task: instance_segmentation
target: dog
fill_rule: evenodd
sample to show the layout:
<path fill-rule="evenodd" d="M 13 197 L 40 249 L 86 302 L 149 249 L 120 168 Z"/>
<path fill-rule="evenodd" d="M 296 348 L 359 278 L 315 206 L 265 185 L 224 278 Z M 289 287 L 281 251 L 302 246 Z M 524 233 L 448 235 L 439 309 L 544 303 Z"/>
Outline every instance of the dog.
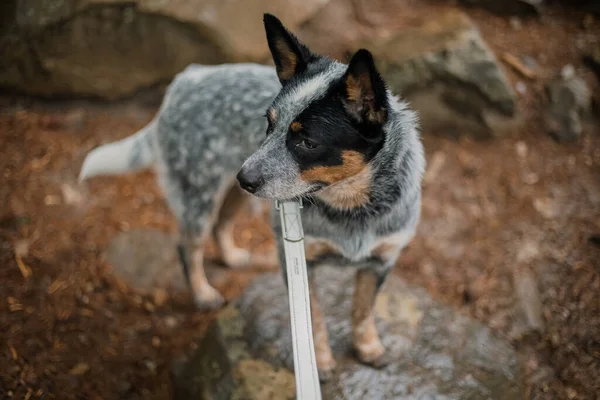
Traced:
<path fill-rule="evenodd" d="M 309 273 L 313 329 L 317 366 L 321 380 L 329 379 L 335 367 L 324 318 L 315 293 L 314 268 L 326 262 L 357 269 L 352 319 L 352 340 L 359 360 L 375 367 L 385 366 L 388 361 L 375 326 L 373 308 L 377 294 L 402 250 L 413 237 L 420 217 L 421 185 L 425 162 L 416 113 L 388 90 L 368 50 L 358 50 L 347 64 L 313 53 L 274 16 L 264 14 L 267 42 L 276 68 L 256 64 L 192 65 L 178 75 L 167 89 L 161 108 L 154 119 L 134 136 L 95 149 L 86 157 L 81 170 L 81 179 L 155 166 L 159 183 L 181 228 L 180 254 L 197 304 L 202 308 L 214 308 L 223 305 L 223 298 L 207 281 L 203 267 L 203 245 L 213 232 L 229 265 L 240 266 L 256 261 L 248 251 L 234 247 L 230 234 L 232 218 L 248 198 L 240 189 L 257 197 L 272 200 L 302 199 L 306 257 Z M 282 235 L 277 235 L 278 253 L 285 276 Z M 273 232 L 280 233 L 280 219 L 272 212 Z"/>

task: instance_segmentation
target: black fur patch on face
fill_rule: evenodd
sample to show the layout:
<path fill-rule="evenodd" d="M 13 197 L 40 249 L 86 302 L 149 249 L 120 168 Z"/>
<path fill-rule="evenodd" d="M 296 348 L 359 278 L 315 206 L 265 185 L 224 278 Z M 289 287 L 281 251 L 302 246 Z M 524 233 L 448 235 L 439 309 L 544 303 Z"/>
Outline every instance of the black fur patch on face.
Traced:
<path fill-rule="evenodd" d="M 348 162 L 348 155 L 352 154 L 352 164 L 349 168 L 348 174 L 357 168 L 357 154 L 362 156 L 360 162 L 366 164 L 373 158 L 382 147 L 384 142 L 384 126 L 355 120 L 344 103 L 344 81 L 341 80 L 334 85 L 322 99 L 313 102 L 294 120 L 302 127 L 301 131 L 289 129 L 286 142 L 288 148 L 300 166 L 301 171 L 305 172 L 318 167 L 330 167 L 341 166 Z M 334 183 L 327 179 L 323 179 L 323 183 Z"/>

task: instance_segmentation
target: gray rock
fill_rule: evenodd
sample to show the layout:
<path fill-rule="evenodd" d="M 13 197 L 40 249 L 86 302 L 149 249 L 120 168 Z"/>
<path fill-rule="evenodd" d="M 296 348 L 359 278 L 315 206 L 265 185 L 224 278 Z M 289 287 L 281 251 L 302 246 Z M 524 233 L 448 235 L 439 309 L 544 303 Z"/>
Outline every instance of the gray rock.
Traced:
<path fill-rule="evenodd" d="M 461 3 L 470 6 L 478 7 L 486 9 L 494 13 L 502 15 L 539 15 L 543 0 L 504 0 L 500 1 L 496 0 L 461 0 Z"/>
<path fill-rule="evenodd" d="M 561 76 L 550 82 L 546 86 L 549 102 L 546 114 L 546 125 L 549 132 L 556 140 L 564 142 L 571 142 L 577 140 L 583 131 L 583 119 L 590 117 L 592 101 L 591 93 L 585 81 L 573 74 L 569 74 L 561 73 Z"/>
<path fill-rule="evenodd" d="M 131 286 L 141 290 L 151 290 L 157 288 L 173 288 L 182 289 L 186 287 L 181 266 L 177 255 L 176 248 L 177 243 L 174 236 L 160 231 L 135 229 L 130 231 L 121 232 L 112 239 L 106 252 L 106 257 L 114 272 L 118 277 Z"/>
<path fill-rule="evenodd" d="M 353 272 L 328 267 L 317 270 L 318 293 L 327 319 L 331 343 L 338 365 L 332 380 L 322 385 L 323 399 L 514 399 L 523 398 L 522 363 L 508 344 L 494 337 L 487 328 L 471 318 L 456 312 L 432 299 L 425 290 L 408 285 L 395 276 L 391 275 L 376 303 L 376 322 L 384 344 L 396 361 L 380 371 L 358 363 L 352 354 L 350 330 L 351 295 L 353 290 Z M 280 274 L 265 274 L 252 283 L 239 302 L 222 311 L 193 356 L 174 372 L 174 398 L 181 399 L 294 399 L 294 382 L 287 296 Z"/>
<path fill-rule="evenodd" d="M 295 29 L 325 5 L 328 0 L 309 0 L 301 2 L 272 2 L 268 0 L 169 0 L 8 0 L 0 9 L 0 88 L 41 96 L 90 96 L 112 99 L 127 96 L 138 90 L 167 81 L 191 63 L 212 64 L 226 62 L 248 61 L 263 62 L 268 59 L 268 50 L 264 37 L 262 14 L 267 11 L 275 13 L 283 19 L 290 28 Z"/>
<path fill-rule="evenodd" d="M 159 305 L 165 302 L 170 292 L 188 292 L 188 286 L 185 278 L 177 249 L 178 244 L 176 236 L 162 231 L 150 229 L 134 229 L 120 233 L 112 238 L 106 251 L 105 257 L 118 278 L 131 287 L 144 292 L 153 293 L 155 304 Z M 209 281 L 218 288 L 225 288 L 234 271 L 215 264 L 215 260 L 205 259 L 204 268 Z"/>
<path fill-rule="evenodd" d="M 478 30 L 465 14 L 455 11 L 432 17 L 417 27 L 404 29 L 389 39 L 376 39 L 363 45 L 372 50 L 380 70 L 393 90 L 408 98 L 420 114 L 425 129 L 448 134 L 469 133 L 476 136 L 485 136 L 501 134 L 509 129 L 516 106 L 515 96 L 511 86 L 494 56 L 483 40 Z"/>

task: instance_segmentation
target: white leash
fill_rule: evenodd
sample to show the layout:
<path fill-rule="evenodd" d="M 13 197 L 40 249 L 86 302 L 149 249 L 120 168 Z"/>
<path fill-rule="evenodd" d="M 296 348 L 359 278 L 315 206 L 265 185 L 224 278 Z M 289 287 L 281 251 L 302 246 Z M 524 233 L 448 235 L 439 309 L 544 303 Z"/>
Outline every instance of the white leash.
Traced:
<path fill-rule="evenodd" d="M 287 271 L 289 301 L 296 385 L 296 399 L 301 400 L 321 400 L 321 394 L 316 364 L 312 330 L 308 278 L 304 247 L 304 235 L 302 226 L 300 210 L 302 206 L 301 202 L 295 201 L 286 201 L 284 202 L 276 202 L 276 208 L 280 213 Z"/>

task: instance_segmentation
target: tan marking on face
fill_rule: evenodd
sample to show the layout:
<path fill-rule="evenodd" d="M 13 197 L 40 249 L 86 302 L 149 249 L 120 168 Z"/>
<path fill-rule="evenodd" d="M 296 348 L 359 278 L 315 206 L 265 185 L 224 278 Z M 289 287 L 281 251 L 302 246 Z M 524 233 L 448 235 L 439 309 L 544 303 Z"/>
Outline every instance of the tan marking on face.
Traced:
<path fill-rule="evenodd" d="M 285 80 L 292 78 L 296 71 L 297 62 L 297 58 L 295 53 L 293 53 L 287 43 L 283 40 L 277 40 L 275 44 L 279 57 L 281 65 L 279 67 L 277 71 L 280 79 Z"/>
<path fill-rule="evenodd" d="M 355 208 L 369 203 L 370 199 L 370 192 L 372 175 L 370 166 L 367 166 L 357 174 L 339 182 L 328 186 L 316 193 L 316 197 L 328 204 L 336 208 L 344 210 Z"/>
<path fill-rule="evenodd" d="M 306 242 L 305 248 L 306 260 L 309 261 L 314 261 L 323 256 L 330 254 L 338 254 L 337 250 L 330 245 L 324 241 L 311 241 Z"/>
<path fill-rule="evenodd" d="M 310 297 L 311 313 L 313 332 L 313 338 L 315 349 L 315 356 L 318 369 L 324 371 L 330 371 L 335 367 L 335 363 L 329 343 L 327 330 L 324 317 L 322 313 L 318 299 L 315 293 L 316 286 L 312 278 L 309 282 L 310 290 Z"/>
<path fill-rule="evenodd" d="M 302 124 L 300 122 L 296 121 L 295 121 L 291 123 L 290 128 L 293 132 L 300 132 L 303 128 Z"/>
<path fill-rule="evenodd" d="M 353 344 L 358 353 L 361 360 L 365 362 L 373 362 L 384 354 L 384 349 L 379 338 L 375 325 L 373 310 L 377 291 L 377 277 L 371 270 L 359 270 L 356 277 L 356 284 L 353 301 L 352 322 Z"/>
<path fill-rule="evenodd" d="M 320 181 L 332 184 L 348 178 L 358 173 L 366 167 L 363 155 L 358 152 L 349 150 L 342 151 L 342 164 L 334 166 L 318 166 L 302 172 L 301 178 L 306 181 Z"/>

